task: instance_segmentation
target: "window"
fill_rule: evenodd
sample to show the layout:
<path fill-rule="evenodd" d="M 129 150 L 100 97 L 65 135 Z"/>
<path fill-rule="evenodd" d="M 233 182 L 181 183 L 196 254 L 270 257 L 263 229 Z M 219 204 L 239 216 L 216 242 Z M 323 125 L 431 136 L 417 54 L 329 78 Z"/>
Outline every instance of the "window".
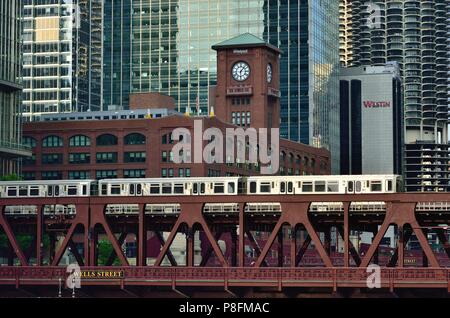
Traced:
<path fill-rule="evenodd" d="M 117 153 L 115 152 L 108 152 L 104 153 L 97 153 L 96 156 L 96 162 L 99 163 L 117 163 Z"/>
<path fill-rule="evenodd" d="M 31 157 L 26 157 L 22 158 L 22 162 L 23 166 L 31 166 L 36 164 L 36 155 L 34 154 L 33 153 Z"/>
<path fill-rule="evenodd" d="M 125 136 L 124 140 L 124 144 L 127 145 L 142 145 L 146 143 L 146 138 L 144 135 L 137 133 L 133 133 L 126 136 Z"/>
<path fill-rule="evenodd" d="M 145 178 L 146 174 L 146 171 L 143 169 L 128 169 L 123 171 L 125 172 L 123 174 L 125 179 L 126 178 Z"/>
<path fill-rule="evenodd" d="M 69 171 L 69 173 L 68 175 L 70 180 L 79 180 L 90 179 L 90 172 L 88 171 Z"/>
<path fill-rule="evenodd" d="M 42 176 L 42 180 L 61 180 L 63 175 L 61 171 L 43 171 L 41 175 Z"/>
<path fill-rule="evenodd" d="M 185 176 L 187 177 L 191 177 L 191 169 L 190 168 L 186 168 L 185 171 Z"/>
<path fill-rule="evenodd" d="M 108 146 L 117 145 L 118 143 L 118 139 L 116 136 L 109 134 L 105 134 L 98 136 L 96 142 L 97 146 Z"/>
<path fill-rule="evenodd" d="M 69 140 L 69 146 L 72 147 L 86 147 L 91 145 L 91 142 L 89 137 L 82 135 L 74 135 L 76 136 L 72 136 Z"/>
<path fill-rule="evenodd" d="M 370 188 L 371 192 L 381 192 L 382 190 L 382 181 L 373 181 L 371 182 L 371 186 Z"/>
<path fill-rule="evenodd" d="M 161 171 L 161 176 L 164 178 L 168 177 L 167 176 L 167 169 L 165 168 L 164 167 Z"/>
<path fill-rule="evenodd" d="M 178 172 L 178 176 L 180 177 L 184 177 L 184 169 L 183 168 L 179 168 Z"/>
<path fill-rule="evenodd" d="M 302 185 L 302 192 L 313 192 L 313 183 L 311 182 L 303 182 Z"/>
<path fill-rule="evenodd" d="M 42 144 L 43 147 L 45 148 L 49 148 L 62 147 L 63 145 L 63 140 L 61 137 L 57 136 L 49 136 L 45 138 L 44 137 Z"/>
<path fill-rule="evenodd" d="M 162 154 L 162 160 L 161 158 L 162 162 L 168 162 L 168 160 L 167 151 L 163 151 Z"/>
<path fill-rule="evenodd" d="M 315 192 L 325 192 L 326 190 L 326 182 L 324 181 L 316 181 L 315 184 Z"/>
<path fill-rule="evenodd" d="M 117 178 L 117 171 L 115 170 L 97 170 L 96 173 L 96 177 L 97 179 L 112 178 Z"/>
<path fill-rule="evenodd" d="M 90 153 L 70 153 L 69 156 L 69 163 L 72 164 L 89 164 L 90 162 Z"/>
<path fill-rule="evenodd" d="M 131 162 L 145 162 L 146 160 L 146 153 L 144 152 L 125 152 L 124 157 L 124 161 L 128 163 Z"/>
<path fill-rule="evenodd" d="M 31 148 L 35 148 L 37 144 L 36 141 L 36 139 L 32 137 L 26 136 L 24 137 L 23 138 L 22 143 L 26 146 L 30 147 Z"/>
<path fill-rule="evenodd" d="M 169 178 L 173 178 L 174 176 L 174 170 L 175 169 L 171 168 L 169 170 Z"/>
<path fill-rule="evenodd" d="M 63 162 L 63 154 L 43 154 L 42 157 L 42 164 L 62 164 Z"/>

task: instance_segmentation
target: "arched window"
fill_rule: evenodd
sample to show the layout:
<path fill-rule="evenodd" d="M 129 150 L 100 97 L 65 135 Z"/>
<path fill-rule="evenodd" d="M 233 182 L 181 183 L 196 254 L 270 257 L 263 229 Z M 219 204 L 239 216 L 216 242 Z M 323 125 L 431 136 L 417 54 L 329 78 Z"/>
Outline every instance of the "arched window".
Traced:
<path fill-rule="evenodd" d="M 313 170 L 314 172 L 316 165 L 316 160 L 315 159 L 311 159 L 311 167 Z"/>
<path fill-rule="evenodd" d="M 296 164 L 300 166 L 301 164 L 301 157 L 302 156 L 298 155 L 296 157 Z"/>
<path fill-rule="evenodd" d="M 304 158 L 304 169 L 307 169 L 309 165 L 309 158 L 305 157 Z"/>
<path fill-rule="evenodd" d="M 293 153 L 289 153 L 289 161 L 292 165 L 294 162 L 294 154 Z"/>
<path fill-rule="evenodd" d="M 36 139 L 32 137 L 28 136 L 24 136 L 22 142 L 25 146 L 27 146 L 31 148 L 35 148 L 37 144 Z"/>
<path fill-rule="evenodd" d="M 286 152 L 285 151 L 281 151 L 280 156 L 280 161 L 283 161 L 281 162 L 285 161 L 286 157 Z"/>
<path fill-rule="evenodd" d="M 42 144 L 43 147 L 46 148 L 62 147 L 63 145 L 63 140 L 61 137 L 57 136 L 47 136 L 47 137 L 43 139 Z"/>
<path fill-rule="evenodd" d="M 97 137 L 96 142 L 97 146 L 108 146 L 117 145 L 118 143 L 118 139 L 116 136 L 109 134 L 104 134 Z"/>
<path fill-rule="evenodd" d="M 133 133 L 126 136 L 125 136 L 124 140 L 124 144 L 127 145 L 141 145 L 146 143 L 146 138 L 144 135 L 137 133 Z"/>
<path fill-rule="evenodd" d="M 72 136 L 69 140 L 69 146 L 72 147 L 84 147 L 89 146 L 91 145 L 91 141 L 89 137 L 82 135 L 74 135 L 76 136 Z"/>

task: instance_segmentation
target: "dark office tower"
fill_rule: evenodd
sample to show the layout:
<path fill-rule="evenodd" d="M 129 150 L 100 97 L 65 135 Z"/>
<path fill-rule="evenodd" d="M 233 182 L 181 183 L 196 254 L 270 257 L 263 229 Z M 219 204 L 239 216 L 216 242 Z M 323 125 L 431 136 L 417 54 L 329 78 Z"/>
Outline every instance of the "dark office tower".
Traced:
<path fill-rule="evenodd" d="M 104 67 L 103 72 L 103 108 L 105 111 L 111 109 L 127 109 L 129 105 L 129 95 L 131 91 L 131 30 L 132 0 L 114 0 L 112 1 L 106 1 L 104 5 L 103 63 Z"/>
<path fill-rule="evenodd" d="M 19 112 L 22 86 L 21 79 L 21 20 L 20 22 L 22 4 L 20 0 L 0 1 L 0 177 L 15 173 L 19 173 L 20 165 L 20 157 L 32 154 L 21 143 L 21 120 Z"/>
<path fill-rule="evenodd" d="M 23 0 L 23 38 L 24 42 L 23 69 L 24 90 L 23 113 L 25 120 L 30 120 L 45 113 L 56 113 L 80 111 L 99 110 L 101 106 L 102 64 L 102 0 L 83 1 L 79 0 Z"/>
<path fill-rule="evenodd" d="M 350 5 L 342 5 L 345 1 L 341 0 L 341 15 L 351 14 L 353 25 L 358 22 L 359 28 L 352 28 L 351 37 L 351 42 L 354 49 L 352 59 L 345 61 L 345 55 L 341 54 L 341 63 L 352 65 L 383 65 L 388 62 L 396 61 L 400 66 L 404 88 L 404 102 L 406 135 L 405 136 L 405 182 L 407 191 L 445 191 L 449 185 L 447 175 L 449 159 L 448 134 L 448 109 L 449 104 L 448 81 L 449 73 L 448 50 L 448 27 L 450 16 L 449 10 L 450 0 L 419 1 L 415 0 L 402 0 L 396 1 L 388 0 L 367 2 L 363 1 L 352 1 Z M 346 23 L 341 23 L 341 32 L 347 28 Z M 341 46 L 345 45 L 341 36 Z"/>
<path fill-rule="evenodd" d="M 339 62 L 339 11 L 338 2 L 334 0 L 310 1 L 250 0 L 165 0 L 115 0 L 108 3 L 104 10 L 105 30 L 105 51 L 104 108 L 113 107 L 127 108 L 127 92 L 159 92 L 176 98 L 178 110 L 183 111 L 189 107 L 193 113 L 199 109 L 205 115 L 212 104 L 210 89 L 217 82 L 216 55 L 211 46 L 241 34 L 250 33 L 280 48 L 284 52 L 281 56 L 281 134 L 290 139 L 312 145 L 330 149 L 332 153 L 333 171 L 339 172 L 339 82 L 338 78 Z M 131 49 L 126 47 L 131 37 Z"/>

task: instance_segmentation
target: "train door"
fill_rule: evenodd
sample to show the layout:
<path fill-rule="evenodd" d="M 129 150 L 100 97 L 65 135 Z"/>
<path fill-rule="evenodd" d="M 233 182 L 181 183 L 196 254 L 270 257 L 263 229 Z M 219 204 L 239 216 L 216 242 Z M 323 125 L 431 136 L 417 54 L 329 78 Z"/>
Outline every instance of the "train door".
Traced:
<path fill-rule="evenodd" d="M 49 185 L 48 188 L 48 196 L 51 197 L 59 197 L 60 195 L 60 186 L 58 185 Z"/>
<path fill-rule="evenodd" d="M 194 182 L 193 185 L 193 195 L 204 195 L 206 191 L 206 184 L 203 182 Z"/>
<path fill-rule="evenodd" d="M 363 187 L 362 181 L 358 181 L 350 180 L 352 181 L 347 181 L 346 189 L 346 193 L 351 194 L 359 194 L 363 192 Z"/>
<path fill-rule="evenodd" d="M 142 185 L 140 184 L 130 184 L 129 187 L 129 192 L 130 196 L 142 196 Z"/>
<path fill-rule="evenodd" d="M 280 193 L 283 194 L 294 194 L 294 189 L 293 182 L 287 182 L 284 181 L 280 182 Z"/>

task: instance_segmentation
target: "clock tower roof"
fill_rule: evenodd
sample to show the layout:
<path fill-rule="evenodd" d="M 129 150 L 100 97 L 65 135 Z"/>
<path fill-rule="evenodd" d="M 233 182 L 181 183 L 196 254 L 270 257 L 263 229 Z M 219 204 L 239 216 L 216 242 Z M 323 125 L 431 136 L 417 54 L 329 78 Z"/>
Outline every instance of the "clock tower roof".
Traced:
<path fill-rule="evenodd" d="M 266 42 L 262 39 L 250 33 L 245 33 L 224 41 L 212 46 L 212 49 L 216 50 L 234 48 L 239 48 L 260 47 L 266 47 L 278 53 L 283 53 L 280 49 Z"/>

